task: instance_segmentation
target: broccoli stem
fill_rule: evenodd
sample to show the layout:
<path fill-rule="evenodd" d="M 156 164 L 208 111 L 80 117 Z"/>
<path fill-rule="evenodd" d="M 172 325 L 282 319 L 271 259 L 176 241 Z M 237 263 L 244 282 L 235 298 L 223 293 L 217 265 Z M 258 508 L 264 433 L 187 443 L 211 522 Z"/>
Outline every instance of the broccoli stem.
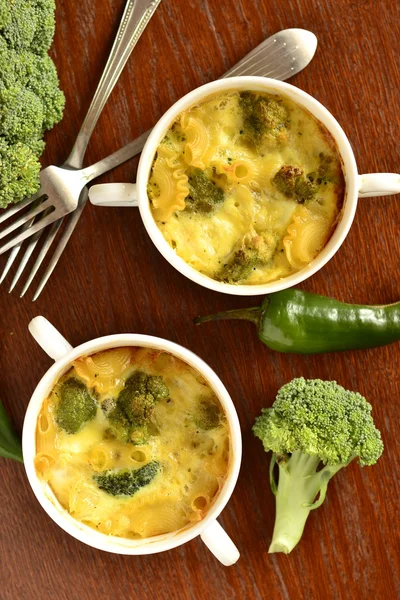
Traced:
<path fill-rule="evenodd" d="M 279 481 L 276 488 L 276 515 L 272 541 L 269 549 L 269 553 L 281 552 L 286 554 L 290 553 L 301 539 L 307 518 L 312 510 L 319 507 L 324 501 L 329 480 L 336 473 L 346 465 L 342 464 L 325 467 L 317 472 L 317 468 L 321 461 L 319 457 L 310 456 L 300 451 L 294 451 L 288 459 L 281 460 L 274 455 L 272 460 L 276 460 L 279 466 Z M 316 500 L 318 493 L 320 497 Z"/>

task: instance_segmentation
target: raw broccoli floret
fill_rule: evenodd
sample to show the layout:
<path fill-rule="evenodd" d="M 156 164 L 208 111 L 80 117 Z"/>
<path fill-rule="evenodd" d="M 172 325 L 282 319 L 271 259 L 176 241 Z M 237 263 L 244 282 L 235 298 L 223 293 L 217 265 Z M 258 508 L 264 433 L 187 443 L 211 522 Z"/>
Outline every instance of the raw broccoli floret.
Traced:
<path fill-rule="evenodd" d="M 319 507 L 325 499 L 329 479 L 357 457 L 361 466 L 375 464 L 384 450 L 380 433 L 375 427 L 371 414 L 372 407 L 361 394 L 346 390 L 334 381 L 310 380 L 297 378 L 280 388 L 272 408 L 263 409 L 253 428 L 254 433 L 263 443 L 265 451 L 272 451 L 270 471 L 270 482 L 272 490 L 276 497 L 276 515 L 273 536 L 269 552 L 290 553 L 301 538 L 306 521 L 311 510 Z M 276 463 L 279 468 L 279 481 L 275 482 L 273 470 Z"/>
<path fill-rule="evenodd" d="M 26 62 L 26 87 L 37 96 L 43 104 L 43 115 L 42 130 L 48 130 L 61 120 L 65 104 L 65 98 L 63 93 L 59 88 L 59 80 L 56 68 L 51 58 L 47 55 L 41 56 L 36 56 L 30 53 L 29 58 Z"/>
<path fill-rule="evenodd" d="M 93 476 L 94 480 L 100 489 L 111 495 L 116 496 L 120 495 L 131 496 L 135 494 L 138 490 L 151 483 L 156 476 L 161 472 L 161 466 L 158 461 L 152 461 L 140 468 L 135 470 L 131 469 L 122 469 L 117 471 L 109 470 Z"/>
<path fill-rule="evenodd" d="M 81 430 L 84 426 L 96 416 L 97 408 L 97 403 L 83 382 L 75 378 L 71 377 L 62 383 L 60 387 L 60 399 L 56 409 L 56 418 L 58 425 L 68 433 L 74 434 Z"/>
<path fill-rule="evenodd" d="M 203 213 L 212 213 L 216 207 L 224 202 L 225 196 L 224 191 L 219 187 L 208 177 L 204 171 L 196 168 L 188 173 L 188 178 L 189 194 L 184 201 L 186 205 L 185 210 Z"/>
<path fill-rule="evenodd" d="M 12 197 L 13 201 L 18 201 L 35 193 L 39 186 L 39 174 L 41 166 L 31 148 L 19 142 L 12 144 L 8 144 L 5 140 L 0 137 L 0 208 L 6 207 Z"/>
<path fill-rule="evenodd" d="M 35 54 L 42 56 L 47 53 L 53 41 L 55 30 L 55 8 L 56 10 L 55 0 L 31 0 L 33 5 L 35 5 L 37 18 L 37 25 L 34 38 L 29 49 Z"/>
<path fill-rule="evenodd" d="M 39 97 L 30 90 L 23 87 L 12 87 L 14 88 L 0 90 L 0 135 L 11 143 L 21 142 L 30 147 L 33 142 L 34 148 L 38 140 L 41 141 L 41 137 L 43 133 L 44 107 L 42 102 Z"/>
<path fill-rule="evenodd" d="M 289 112 L 281 100 L 277 100 L 261 96 L 249 91 L 240 92 L 239 103 L 243 116 L 243 134 L 251 137 L 255 143 L 259 143 L 265 135 L 269 135 L 276 139 L 287 127 Z"/>
<path fill-rule="evenodd" d="M 0 32 L 4 37 L 9 47 L 19 51 L 24 50 L 29 50 L 36 54 L 42 55 L 48 51 L 54 36 L 55 24 L 55 4 L 54 0 L 0 0 Z"/>
<path fill-rule="evenodd" d="M 287 165 L 283 165 L 271 180 L 277 189 L 287 197 L 292 199 L 301 204 L 308 200 L 314 198 L 318 190 L 319 185 L 312 176 L 305 176 L 303 168 L 297 166 Z"/>
<path fill-rule="evenodd" d="M 54 0 L 0 0 L 0 142 L 10 145 L 20 142 L 29 147 L 36 159 L 36 169 L 40 169 L 38 160 L 44 149 L 43 135 L 45 131 L 51 128 L 61 119 L 65 101 L 64 94 L 60 91 L 56 69 L 50 57 L 46 53 L 54 36 Z M 0 204 L 1 209 L 11 202 L 19 202 L 27 195 L 25 183 L 27 174 L 16 170 L 14 174 L 15 182 L 21 181 L 21 185 L 16 184 L 2 189 Z M 3 155 L 3 163 L 0 168 L 9 171 L 18 167 L 12 152 L 9 162 Z M 35 177 L 30 182 L 28 195 L 36 192 L 39 187 L 39 178 Z"/>
<path fill-rule="evenodd" d="M 271 260 L 277 248 L 277 237 L 271 234 L 267 233 L 262 235 L 256 236 L 250 240 L 248 244 L 236 251 L 228 262 L 224 264 L 215 276 L 218 281 L 233 284 L 240 284 L 245 282 L 253 270 L 258 266 L 268 264 Z"/>
<path fill-rule="evenodd" d="M 222 416 L 219 406 L 215 402 L 208 400 L 202 399 L 199 403 L 196 410 L 194 417 L 194 422 L 197 427 L 203 430 L 210 430 L 215 428 L 219 426 L 221 422 Z"/>

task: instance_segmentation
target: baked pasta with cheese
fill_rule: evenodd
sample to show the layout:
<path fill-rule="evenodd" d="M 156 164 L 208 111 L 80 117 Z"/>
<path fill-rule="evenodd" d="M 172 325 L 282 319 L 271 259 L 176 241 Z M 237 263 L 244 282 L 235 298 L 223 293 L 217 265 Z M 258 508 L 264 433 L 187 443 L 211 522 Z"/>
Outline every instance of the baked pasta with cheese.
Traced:
<path fill-rule="evenodd" d="M 229 427 L 222 406 L 209 385 L 197 371 L 169 353 L 146 348 L 120 347 L 77 359 L 68 371 L 57 381 L 42 407 L 37 421 L 35 466 L 38 477 L 49 485 L 61 505 L 76 519 L 103 533 L 133 539 L 146 538 L 182 529 L 200 521 L 207 513 L 225 482 L 230 462 Z"/>
<path fill-rule="evenodd" d="M 148 193 L 154 218 L 168 243 L 185 262 L 208 277 L 231 284 L 257 285 L 283 278 L 305 267 L 319 254 L 331 236 L 342 208 L 344 193 L 344 180 L 339 153 L 328 130 L 308 112 L 286 97 L 250 91 L 231 91 L 214 95 L 184 112 L 173 122 L 157 149 L 148 184 Z"/>

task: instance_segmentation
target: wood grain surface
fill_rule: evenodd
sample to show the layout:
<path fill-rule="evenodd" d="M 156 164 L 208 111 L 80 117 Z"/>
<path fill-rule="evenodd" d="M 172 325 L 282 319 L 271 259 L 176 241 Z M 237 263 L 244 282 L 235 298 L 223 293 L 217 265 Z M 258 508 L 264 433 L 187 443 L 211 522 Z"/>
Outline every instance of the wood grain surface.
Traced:
<path fill-rule="evenodd" d="M 1 317 L 0 393 L 17 431 L 21 431 L 25 409 L 37 382 L 52 363 L 30 336 L 26 327 L 33 316 L 43 314 L 75 345 L 97 336 L 121 332 L 136 332 L 161 336 L 184 345 L 206 360 L 226 385 L 235 403 L 242 427 L 244 451 L 239 482 L 220 520 L 242 553 L 237 565 L 223 568 L 198 539 L 167 553 L 145 557 L 125 557 L 97 551 L 68 536 L 44 513 L 30 489 L 22 465 L 0 459 L 0 600 L 4 600 L 185 599 L 387 599 L 400 598 L 399 529 L 399 484 L 400 344 L 373 350 L 302 357 L 276 354 L 260 344 L 250 323 L 214 323 L 195 328 L 192 318 L 198 314 L 251 305 L 259 301 L 214 293 L 188 281 L 164 260 L 147 236 L 137 210 L 87 207 L 52 278 L 36 303 L 31 303 L 32 291 L 21 300 L 17 291 L 8 296 L 13 271 L 0 289 Z M 86 165 L 112 152 L 152 126 L 174 101 L 199 85 L 217 78 L 262 40 L 282 28 L 303 27 L 316 33 L 320 44 L 312 63 L 290 82 L 317 97 L 339 120 L 353 145 L 360 172 L 400 171 L 399 69 L 400 5 L 393 0 L 275 0 L 163 0 L 133 53 L 101 117 L 88 148 Z M 274 499 L 268 485 L 268 457 L 250 429 L 262 406 L 270 406 L 279 387 L 295 376 L 333 379 L 364 394 L 374 406 L 374 416 L 385 441 L 385 453 L 376 466 L 362 469 L 354 463 L 332 479 L 324 506 L 311 514 L 301 543 L 290 556 L 267 554 L 274 521 Z M 43 164 L 61 164 L 70 151 L 106 61 L 123 10 L 124 0 L 57 0 L 57 33 L 52 51 L 67 99 L 64 120 L 48 134 Z M 300 287 L 350 302 L 387 303 L 400 299 L 399 196 L 361 200 L 352 229 L 341 249 L 328 264 Z M 137 163 L 134 159 L 98 181 L 134 181 Z"/>

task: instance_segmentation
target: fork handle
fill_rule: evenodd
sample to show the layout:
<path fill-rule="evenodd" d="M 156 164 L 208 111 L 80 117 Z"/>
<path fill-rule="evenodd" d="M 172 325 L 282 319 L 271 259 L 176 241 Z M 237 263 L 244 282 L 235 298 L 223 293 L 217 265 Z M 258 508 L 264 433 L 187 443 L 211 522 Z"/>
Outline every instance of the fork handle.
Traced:
<path fill-rule="evenodd" d="M 82 174 L 88 184 L 93 179 L 111 170 L 115 167 L 118 166 L 141 152 L 152 130 L 151 129 L 140 135 L 140 136 L 112 154 L 89 166 L 82 170 Z"/>
<path fill-rule="evenodd" d="M 131 53 L 150 19 L 162 0 L 128 0 L 110 55 L 87 114 L 79 132 L 72 150 L 65 164 L 75 168 L 81 168 L 84 156 L 89 140 L 103 108 Z"/>

